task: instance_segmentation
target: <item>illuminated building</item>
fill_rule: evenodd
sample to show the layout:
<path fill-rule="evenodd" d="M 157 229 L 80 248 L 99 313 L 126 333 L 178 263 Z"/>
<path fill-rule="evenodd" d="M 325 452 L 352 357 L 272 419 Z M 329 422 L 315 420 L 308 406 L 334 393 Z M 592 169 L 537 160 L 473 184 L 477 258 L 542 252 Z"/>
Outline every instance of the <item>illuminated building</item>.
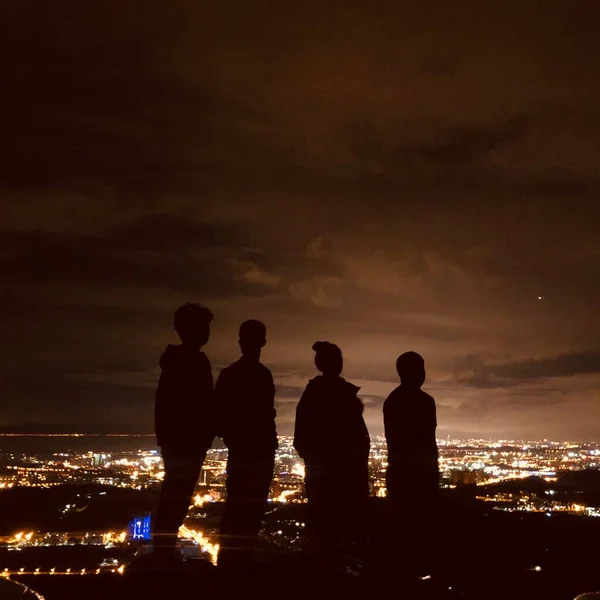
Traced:
<path fill-rule="evenodd" d="M 129 523 L 128 532 L 130 537 L 134 540 L 150 540 L 151 536 L 151 515 L 147 515 L 143 517 L 135 517 L 133 521 Z"/>
<path fill-rule="evenodd" d="M 473 485 L 477 483 L 481 478 L 479 472 L 474 470 L 462 470 L 452 469 L 449 474 L 449 481 L 450 485 L 456 486 L 467 485 Z"/>

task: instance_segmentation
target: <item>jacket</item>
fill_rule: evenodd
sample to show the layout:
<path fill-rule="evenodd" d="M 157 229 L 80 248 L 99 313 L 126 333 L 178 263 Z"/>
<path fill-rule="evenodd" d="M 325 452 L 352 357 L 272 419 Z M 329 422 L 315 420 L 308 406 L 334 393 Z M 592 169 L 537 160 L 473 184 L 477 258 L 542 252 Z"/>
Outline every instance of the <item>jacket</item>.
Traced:
<path fill-rule="evenodd" d="M 155 429 L 158 446 L 163 447 L 207 450 L 214 440 L 213 394 L 213 381 L 210 362 L 203 352 L 192 351 L 182 345 L 168 345 L 160 359 L 161 373 L 155 397 Z"/>

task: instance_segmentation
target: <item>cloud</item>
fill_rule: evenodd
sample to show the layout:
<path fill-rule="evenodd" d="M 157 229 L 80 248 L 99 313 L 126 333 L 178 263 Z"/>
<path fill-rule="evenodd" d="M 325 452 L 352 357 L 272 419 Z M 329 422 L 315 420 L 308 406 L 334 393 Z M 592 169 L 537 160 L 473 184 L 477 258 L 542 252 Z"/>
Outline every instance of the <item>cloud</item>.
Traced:
<path fill-rule="evenodd" d="M 243 242 L 243 234 L 233 227 L 226 224 L 200 222 L 184 219 L 177 215 L 150 215 L 131 223 L 118 227 L 108 233 L 89 237 L 51 233 L 34 232 L 0 231 L 0 241 L 8 250 L 8 255 L 0 266 L 3 275 L 15 281 L 55 284 L 76 282 L 81 285 L 156 286 L 192 295 L 196 294 L 213 298 L 228 294 L 255 293 L 253 284 L 267 282 L 270 287 L 276 280 L 261 272 L 259 267 L 243 259 L 245 253 L 238 245 Z M 239 264 L 246 264 L 246 271 L 239 276 Z"/>
<path fill-rule="evenodd" d="M 343 284 L 339 278 L 316 275 L 308 279 L 292 282 L 289 287 L 290 294 L 293 299 L 303 302 L 309 302 L 318 308 L 334 308 L 339 307 L 342 303 L 341 292 Z"/>
<path fill-rule="evenodd" d="M 9 5 L 2 55 L 5 157 L 1 165 L 0 270 L 4 282 L 0 334 L 8 342 L 0 360 L 9 405 L 1 419 L 21 423 L 25 412 L 50 420 L 64 412 L 74 425 L 96 419 L 105 425 L 131 426 L 137 410 L 150 428 L 152 376 L 164 344 L 177 340 L 171 326 L 172 310 L 187 299 L 208 303 L 216 314 L 207 352 L 216 366 L 238 358 L 237 329 L 242 319 L 259 318 L 267 323 L 269 342 L 262 354 L 281 387 L 281 418 L 289 430 L 296 396 L 314 372 L 312 342 L 330 338 L 344 349 L 345 376 L 361 385 L 370 427 L 381 431 L 380 401 L 396 383 L 395 358 L 409 348 L 423 353 L 440 409 L 440 426 L 447 431 L 587 433 L 590 429 L 582 416 L 567 424 L 567 405 L 596 414 L 584 399 L 597 397 L 594 346 L 598 337 L 598 177 L 600 122 L 597 112 L 598 2 L 582 0 L 576 9 L 556 1 L 542 11 L 533 4 L 472 3 L 460 9 L 440 0 L 432 9 L 390 3 L 384 7 L 338 1 L 301 3 L 242 2 L 149 4 L 143 11 L 127 0 L 84 5 L 73 0 L 60 0 L 43 14 L 20 2 Z"/>
<path fill-rule="evenodd" d="M 104 381 L 88 381 L 84 378 L 77 380 L 68 377 L 68 383 L 60 387 L 61 395 L 53 393 L 62 377 L 43 374 L 32 379 L 31 373 L 20 373 L 3 382 L 7 401 L 0 422 L 0 426 L 8 426 L 14 423 L 35 423 L 42 425 L 64 428 L 63 431 L 113 432 L 126 431 L 145 433 L 152 430 L 152 411 L 153 395 L 135 386 L 108 383 Z"/>
<path fill-rule="evenodd" d="M 280 277 L 268 273 L 255 264 L 249 261 L 245 262 L 234 261 L 235 267 L 238 271 L 237 279 L 250 284 L 258 284 L 263 285 L 269 288 L 277 288 L 280 282 Z"/>
<path fill-rule="evenodd" d="M 528 382 L 544 379 L 563 377 L 573 377 L 578 375 L 595 374 L 600 373 L 600 352 L 595 351 L 591 352 L 574 352 L 560 355 L 555 357 L 542 359 L 528 359 L 495 364 L 483 364 L 475 365 L 472 374 L 462 379 L 462 382 L 482 388 L 505 387 L 513 387 Z"/>

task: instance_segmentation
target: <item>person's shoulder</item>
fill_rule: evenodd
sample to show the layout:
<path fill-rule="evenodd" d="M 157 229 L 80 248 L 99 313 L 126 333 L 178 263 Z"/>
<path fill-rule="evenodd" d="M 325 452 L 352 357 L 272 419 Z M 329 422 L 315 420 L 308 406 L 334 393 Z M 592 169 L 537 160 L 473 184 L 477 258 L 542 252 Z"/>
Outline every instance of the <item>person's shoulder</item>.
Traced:
<path fill-rule="evenodd" d="M 420 398 L 424 401 L 429 403 L 430 404 L 435 405 L 435 400 L 431 395 L 426 392 L 422 390 L 420 390 Z"/>
<path fill-rule="evenodd" d="M 400 397 L 401 389 L 398 385 L 387 397 L 384 401 L 383 406 L 383 412 L 385 416 L 391 412 L 389 411 L 395 411 L 395 406 L 397 406 L 400 401 Z"/>
<path fill-rule="evenodd" d="M 219 376 L 221 379 L 230 377 L 234 375 L 239 369 L 240 368 L 239 363 L 239 361 L 235 361 L 235 362 L 221 369 Z"/>
<path fill-rule="evenodd" d="M 258 366 L 259 372 L 264 375 L 272 378 L 272 373 L 270 369 L 265 365 L 259 361 Z"/>
<path fill-rule="evenodd" d="M 384 404 L 388 402 L 393 402 L 403 396 L 403 391 L 401 387 L 402 386 L 397 386 L 388 396 L 385 401 Z"/>
<path fill-rule="evenodd" d="M 322 380 L 320 375 L 309 380 L 306 385 L 302 393 L 300 398 L 299 405 L 308 406 L 315 406 L 319 404 L 318 401 L 322 394 L 321 384 Z"/>
<path fill-rule="evenodd" d="M 181 349 L 180 351 L 181 346 L 173 344 L 168 344 L 165 349 L 161 355 L 159 362 L 161 369 L 168 368 L 179 362 L 179 360 Z"/>
<path fill-rule="evenodd" d="M 346 393 L 351 396 L 356 396 L 358 392 L 361 388 L 358 386 L 348 381 L 341 377 L 340 376 L 339 381 L 340 385 L 344 391 Z"/>
<path fill-rule="evenodd" d="M 243 373 L 246 377 L 251 378 L 257 382 L 257 384 L 266 385 L 273 385 L 273 377 L 269 368 L 259 361 L 255 362 L 244 363 L 240 360 L 240 369 L 243 369 Z"/>
<path fill-rule="evenodd" d="M 316 376 L 308 381 L 306 386 L 305 388 L 305 392 L 311 393 L 317 391 L 321 385 L 323 380 L 322 376 Z"/>

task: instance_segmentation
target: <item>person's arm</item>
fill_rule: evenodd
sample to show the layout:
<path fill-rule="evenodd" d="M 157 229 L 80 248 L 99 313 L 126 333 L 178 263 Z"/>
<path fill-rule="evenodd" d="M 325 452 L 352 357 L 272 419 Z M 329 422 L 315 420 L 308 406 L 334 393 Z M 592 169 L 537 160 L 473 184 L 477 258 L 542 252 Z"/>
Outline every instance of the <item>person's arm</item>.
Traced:
<path fill-rule="evenodd" d="M 175 398 L 176 400 L 178 391 L 177 384 L 178 382 L 177 375 L 173 367 L 163 367 L 158 383 L 155 396 L 154 422 L 157 441 L 157 445 L 161 447 L 173 443 L 177 435 L 177 419 Z"/>
<path fill-rule="evenodd" d="M 431 397 L 431 407 L 430 411 L 431 415 L 430 419 L 431 425 L 431 435 L 434 446 L 437 454 L 437 440 L 436 436 L 437 422 L 436 405 L 435 400 Z"/>
<path fill-rule="evenodd" d="M 274 420 L 276 417 L 275 400 L 276 390 L 271 372 L 269 370 L 269 376 L 268 378 L 270 394 L 270 405 L 272 408 L 272 414 Z"/>
<path fill-rule="evenodd" d="M 161 373 L 155 394 L 154 415 L 154 424 L 155 434 L 158 446 L 162 447 L 165 441 L 164 438 L 164 431 L 163 404 L 162 385 L 163 374 Z"/>
<path fill-rule="evenodd" d="M 273 379 L 272 374 L 269 369 L 268 374 L 268 382 L 270 393 L 270 402 L 269 407 L 270 407 L 273 431 L 274 443 L 275 449 L 277 449 L 279 445 L 278 440 L 277 430 L 275 421 L 277 414 L 275 407 L 275 398 L 276 390 Z"/>
<path fill-rule="evenodd" d="M 389 446 L 389 441 L 393 438 L 395 430 L 394 429 L 394 419 L 392 413 L 392 402 L 389 396 L 384 402 L 383 413 L 384 429 L 384 433 L 386 440 Z"/>
<path fill-rule="evenodd" d="M 391 394 L 384 404 L 384 430 L 388 451 L 388 458 L 390 454 L 397 454 L 402 443 L 404 432 L 403 433 L 397 402 Z"/>
<path fill-rule="evenodd" d="M 364 419 L 364 405 L 361 399 L 357 395 L 356 400 L 356 414 L 355 418 L 358 428 L 360 438 L 362 438 L 362 444 L 360 449 L 368 454 L 370 451 L 370 439 L 369 432 Z"/>
<path fill-rule="evenodd" d="M 310 396 L 309 387 L 307 386 L 302 395 L 298 403 L 296 410 L 295 426 L 294 431 L 294 447 L 302 459 L 306 461 L 310 451 Z"/>
<path fill-rule="evenodd" d="M 217 379 L 214 390 L 212 399 L 214 424 L 215 435 L 222 438 L 224 434 L 224 414 L 225 412 L 224 407 L 226 395 L 226 377 L 223 376 L 224 371 L 221 371 Z"/>
<path fill-rule="evenodd" d="M 204 354 L 206 361 L 206 379 L 207 387 L 210 391 L 212 393 L 214 389 L 214 383 L 212 371 L 212 366 L 209 359 Z"/>

